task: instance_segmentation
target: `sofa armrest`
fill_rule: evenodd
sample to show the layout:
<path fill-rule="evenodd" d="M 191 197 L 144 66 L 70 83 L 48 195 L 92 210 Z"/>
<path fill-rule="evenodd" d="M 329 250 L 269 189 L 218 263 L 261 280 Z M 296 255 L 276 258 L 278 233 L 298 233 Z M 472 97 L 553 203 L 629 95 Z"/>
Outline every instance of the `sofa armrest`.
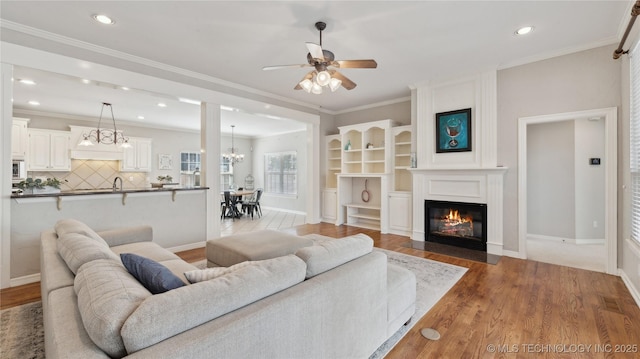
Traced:
<path fill-rule="evenodd" d="M 126 244 L 138 242 L 152 241 L 153 237 L 152 227 L 147 225 L 142 226 L 122 228 L 98 232 L 97 234 L 105 240 L 110 247 Z"/>

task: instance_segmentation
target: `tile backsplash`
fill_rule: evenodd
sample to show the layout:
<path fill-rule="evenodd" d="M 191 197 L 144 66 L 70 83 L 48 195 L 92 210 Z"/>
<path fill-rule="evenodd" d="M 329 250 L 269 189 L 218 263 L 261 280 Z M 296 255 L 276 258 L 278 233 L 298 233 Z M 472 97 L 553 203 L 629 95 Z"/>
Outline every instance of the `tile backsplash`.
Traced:
<path fill-rule="evenodd" d="M 71 172 L 29 172 L 27 176 L 35 178 L 56 178 L 62 182 L 60 187 L 62 191 L 69 190 L 91 189 L 112 188 L 115 177 L 121 177 L 123 182 L 123 188 L 129 189 L 150 187 L 150 174 L 145 172 L 119 172 L 120 165 L 119 161 L 113 160 L 85 160 L 73 159 L 71 162 Z"/>

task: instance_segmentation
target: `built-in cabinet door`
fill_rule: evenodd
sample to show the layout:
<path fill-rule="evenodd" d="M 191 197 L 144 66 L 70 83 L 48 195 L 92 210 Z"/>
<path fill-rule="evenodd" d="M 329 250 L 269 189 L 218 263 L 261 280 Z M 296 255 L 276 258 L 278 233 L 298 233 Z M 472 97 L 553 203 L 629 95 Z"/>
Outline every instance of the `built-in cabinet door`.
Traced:
<path fill-rule="evenodd" d="M 146 172 L 151 172 L 151 166 L 152 140 L 147 138 L 129 138 L 130 147 L 123 150 L 123 159 L 121 162 L 121 171 Z"/>
<path fill-rule="evenodd" d="M 71 167 L 70 155 L 69 150 L 70 134 L 65 131 L 55 131 L 36 129 L 29 129 L 29 159 L 27 165 L 29 171 L 70 171 Z"/>
<path fill-rule="evenodd" d="M 389 226 L 392 234 L 409 235 L 412 223 L 412 203 L 411 192 L 406 193 L 390 193 L 389 198 Z"/>
<path fill-rule="evenodd" d="M 334 188 L 330 190 L 323 190 L 322 205 L 322 217 L 324 221 L 332 223 L 336 220 L 337 216 L 337 192 Z"/>
<path fill-rule="evenodd" d="M 27 120 L 23 120 L 13 119 L 12 130 L 11 144 L 12 152 L 12 159 L 17 160 L 25 160 L 28 146 Z"/>

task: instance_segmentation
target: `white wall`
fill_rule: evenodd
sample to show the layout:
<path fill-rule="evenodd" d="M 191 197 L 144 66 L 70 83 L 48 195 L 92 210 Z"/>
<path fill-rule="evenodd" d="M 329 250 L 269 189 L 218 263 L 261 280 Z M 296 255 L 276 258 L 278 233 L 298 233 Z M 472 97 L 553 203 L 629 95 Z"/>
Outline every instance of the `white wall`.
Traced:
<path fill-rule="evenodd" d="M 574 121 L 564 121 L 560 122 L 530 125 L 527 130 L 527 211 L 528 215 L 527 222 L 528 234 L 564 238 L 575 238 L 575 212 L 574 208 L 575 198 L 574 163 Z"/>
<path fill-rule="evenodd" d="M 578 119 L 574 121 L 575 135 L 575 238 L 578 243 L 584 240 L 605 240 L 605 169 L 603 161 L 605 150 L 605 122 L 602 118 L 598 120 Z M 601 165 L 590 165 L 589 158 L 601 158 Z"/>

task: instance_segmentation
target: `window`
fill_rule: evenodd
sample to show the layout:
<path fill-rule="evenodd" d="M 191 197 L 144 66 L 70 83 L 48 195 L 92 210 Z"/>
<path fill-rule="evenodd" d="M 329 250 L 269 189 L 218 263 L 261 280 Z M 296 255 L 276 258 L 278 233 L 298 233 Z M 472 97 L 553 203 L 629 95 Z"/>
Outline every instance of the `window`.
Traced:
<path fill-rule="evenodd" d="M 282 152 L 265 154 L 265 193 L 289 195 L 297 195 L 297 153 L 293 151 L 291 152 Z"/>
<path fill-rule="evenodd" d="M 181 165 L 180 169 L 182 173 L 193 173 L 197 169 L 199 170 L 201 166 L 200 161 L 201 161 L 200 157 L 200 153 L 190 152 L 181 152 Z"/>
<path fill-rule="evenodd" d="M 630 100 L 631 104 L 630 119 L 630 164 L 631 186 L 631 235 L 632 239 L 640 243 L 640 46 L 640 42 L 635 45 L 630 57 L 630 73 L 631 81 Z"/>

